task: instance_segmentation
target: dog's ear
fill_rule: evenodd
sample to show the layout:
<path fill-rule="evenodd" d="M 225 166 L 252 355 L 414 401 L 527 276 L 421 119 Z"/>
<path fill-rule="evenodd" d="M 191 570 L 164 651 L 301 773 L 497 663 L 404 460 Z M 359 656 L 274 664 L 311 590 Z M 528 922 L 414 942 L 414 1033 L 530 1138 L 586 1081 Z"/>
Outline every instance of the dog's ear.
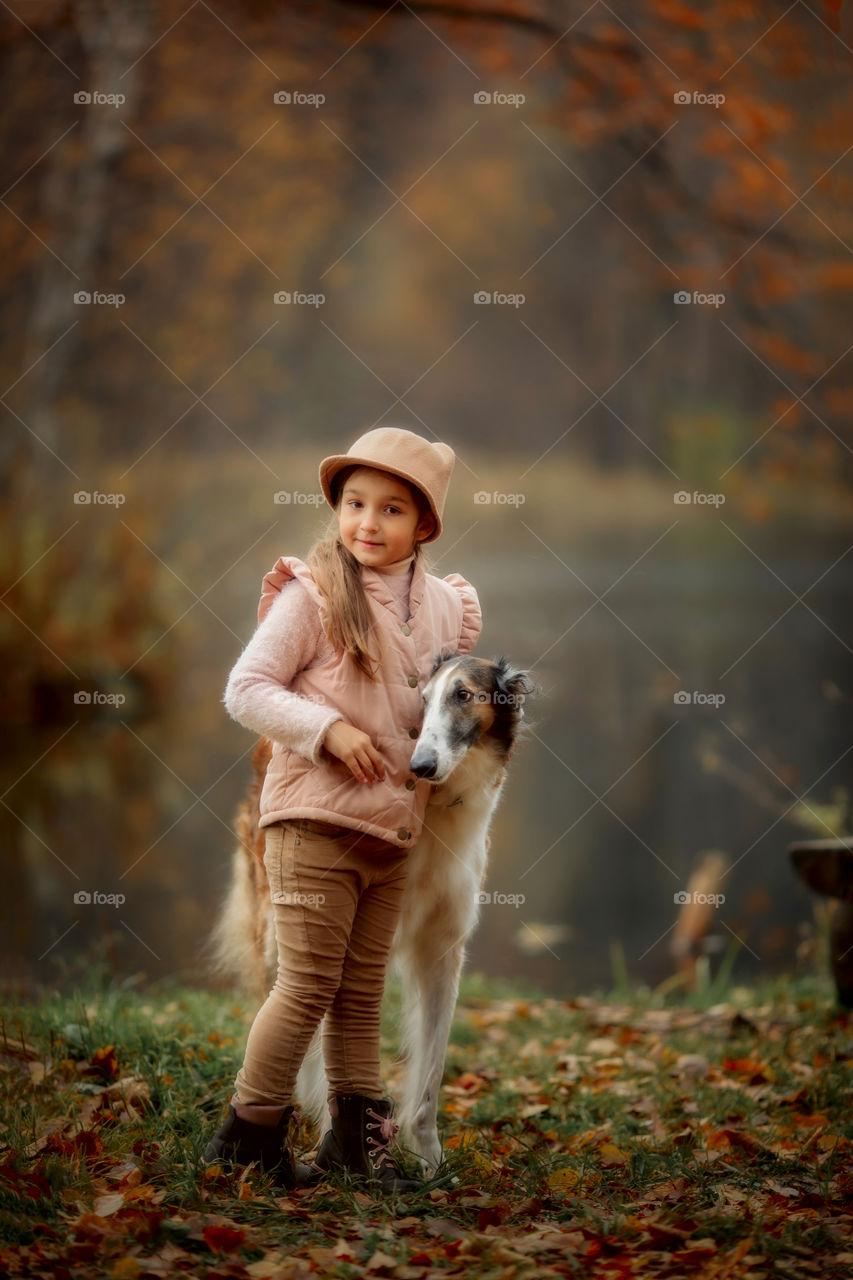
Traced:
<path fill-rule="evenodd" d="M 454 658 L 461 656 L 458 650 L 444 649 L 435 658 L 430 674 L 430 678 L 434 675 L 437 670 L 446 662 Z"/>
<path fill-rule="evenodd" d="M 503 702 L 523 713 L 522 707 L 526 697 L 533 695 L 536 691 L 536 687 L 529 673 L 513 666 L 504 656 L 500 655 L 495 660 L 496 669 L 495 673 L 497 692 Z"/>

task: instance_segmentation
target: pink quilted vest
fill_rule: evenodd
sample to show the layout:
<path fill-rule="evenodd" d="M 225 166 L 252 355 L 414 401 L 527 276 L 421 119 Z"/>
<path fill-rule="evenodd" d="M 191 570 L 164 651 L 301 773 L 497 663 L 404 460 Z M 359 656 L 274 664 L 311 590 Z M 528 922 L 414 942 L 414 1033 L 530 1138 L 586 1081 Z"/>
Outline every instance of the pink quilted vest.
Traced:
<path fill-rule="evenodd" d="M 408 767 L 423 716 L 422 694 L 436 655 L 443 649 L 471 651 L 483 625 L 476 592 L 458 573 L 441 579 L 425 572 L 420 558 L 415 559 L 410 592 L 410 621 L 401 623 L 381 573 L 365 568 L 361 576 L 376 626 L 370 648 L 381 655 L 378 683 L 370 682 L 356 667 L 349 655 L 339 653 L 299 671 L 288 686 L 291 691 L 339 710 L 349 722 L 369 734 L 385 765 L 385 780 L 371 784 L 358 782 L 343 763 L 323 751 L 324 764 L 318 765 L 279 743 L 274 743 L 260 800 L 260 827 L 282 819 L 301 817 L 352 827 L 403 848 L 413 846 L 421 832 L 431 783 L 415 778 Z M 325 622 L 326 605 L 305 562 L 293 557 L 281 557 L 265 577 L 257 620 L 262 620 L 280 588 L 292 578 L 298 578 L 309 592 Z"/>

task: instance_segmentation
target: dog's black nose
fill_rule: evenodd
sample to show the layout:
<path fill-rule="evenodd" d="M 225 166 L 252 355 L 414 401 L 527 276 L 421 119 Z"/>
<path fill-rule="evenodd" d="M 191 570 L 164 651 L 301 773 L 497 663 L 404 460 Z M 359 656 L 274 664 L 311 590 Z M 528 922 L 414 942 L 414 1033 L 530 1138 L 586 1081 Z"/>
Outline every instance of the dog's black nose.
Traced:
<path fill-rule="evenodd" d="M 411 771 L 418 777 L 422 779 L 429 779 L 434 777 L 437 771 L 437 754 L 433 751 L 424 751 L 418 750 L 414 754 L 411 760 L 410 765 Z"/>

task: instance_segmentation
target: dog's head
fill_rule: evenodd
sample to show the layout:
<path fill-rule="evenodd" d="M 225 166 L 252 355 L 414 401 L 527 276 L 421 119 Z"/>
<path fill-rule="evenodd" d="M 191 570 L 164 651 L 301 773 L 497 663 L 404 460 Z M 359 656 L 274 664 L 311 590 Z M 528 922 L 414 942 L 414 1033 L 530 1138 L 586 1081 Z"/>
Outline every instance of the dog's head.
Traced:
<path fill-rule="evenodd" d="M 423 694 L 425 709 L 423 724 L 410 764 L 411 771 L 418 777 L 440 783 L 446 780 L 471 748 L 477 745 L 490 750 L 503 761 L 511 752 L 523 713 L 523 701 L 536 690 L 529 673 L 517 669 L 503 656 L 491 660 L 444 651 L 437 657 Z"/>

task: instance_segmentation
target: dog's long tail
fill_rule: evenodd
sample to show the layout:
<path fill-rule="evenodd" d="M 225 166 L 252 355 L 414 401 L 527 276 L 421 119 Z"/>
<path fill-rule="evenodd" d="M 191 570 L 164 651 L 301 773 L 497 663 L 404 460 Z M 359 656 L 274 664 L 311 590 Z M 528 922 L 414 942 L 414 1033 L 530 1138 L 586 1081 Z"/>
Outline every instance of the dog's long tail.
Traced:
<path fill-rule="evenodd" d="M 300 1111 L 317 1125 L 321 1134 L 331 1127 L 331 1117 L 327 1102 L 328 1085 L 322 1050 L 322 1022 L 316 1030 L 298 1072 L 295 1091 Z"/>
<path fill-rule="evenodd" d="M 269 989 L 271 968 L 275 966 L 275 943 L 272 916 L 266 908 L 266 875 L 263 862 L 264 834 L 258 825 L 260 793 L 271 749 L 269 741 L 261 738 L 252 754 L 253 776 L 235 816 L 234 827 L 237 843 L 232 856 L 229 886 L 211 933 L 208 947 L 214 972 L 236 983 L 245 991 L 257 997 Z"/>
<path fill-rule="evenodd" d="M 253 868 L 242 844 L 238 844 L 232 855 L 230 880 L 226 894 L 210 935 L 209 952 L 213 972 L 222 978 L 235 983 L 248 994 L 259 998 L 268 987 L 265 959 L 265 947 L 258 948 L 258 927 L 255 878 Z"/>

